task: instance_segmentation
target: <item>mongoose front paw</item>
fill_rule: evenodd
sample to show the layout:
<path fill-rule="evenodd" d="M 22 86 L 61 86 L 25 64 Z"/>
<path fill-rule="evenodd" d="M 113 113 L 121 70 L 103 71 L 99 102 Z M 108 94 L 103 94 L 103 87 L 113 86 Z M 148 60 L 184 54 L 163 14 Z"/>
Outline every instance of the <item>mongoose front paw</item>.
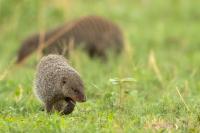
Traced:
<path fill-rule="evenodd" d="M 64 115 L 67 115 L 73 112 L 74 108 L 76 103 L 72 100 L 68 98 L 65 98 L 65 100 L 68 104 L 64 109 L 64 111 L 60 114 Z"/>

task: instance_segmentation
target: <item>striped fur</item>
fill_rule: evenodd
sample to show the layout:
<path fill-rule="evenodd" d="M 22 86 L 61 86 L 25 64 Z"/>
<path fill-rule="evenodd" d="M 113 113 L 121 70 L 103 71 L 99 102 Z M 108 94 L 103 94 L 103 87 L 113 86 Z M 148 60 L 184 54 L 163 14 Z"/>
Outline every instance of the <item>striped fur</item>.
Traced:
<path fill-rule="evenodd" d="M 24 41 L 23 42 L 21 47 L 19 50 L 18 54 L 17 63 L 19 63 L 23 61 L 29 55 L 35 51 L 40 47 L 41 47 L 40 42 L 43 42 L 44 46 L 42 51 L 44 55 L 52 53 L 57 54 L 61 54 L 65 53 L 65 55 L 68 55 L 69 51 L 69 45 L 71 41 L 75 48 L 76 47 L 79 46 L 85 50 L 86 50 L 90 57 L 96 56 L 104 58 L 106 58 L 107 54 L 108 51 L 111 50 L 117 53 L 119 53 L 123 48 L 123 36 L 121 31 L 119 27 L 115 24 L 101 17 L 97 16 L 88 16 L 72 21 L 68 23 L 53 30 L 46 32 L 44 35 L 43 41 L 40 41 L 40 35 L 36 34 L 28 38 Z"/>

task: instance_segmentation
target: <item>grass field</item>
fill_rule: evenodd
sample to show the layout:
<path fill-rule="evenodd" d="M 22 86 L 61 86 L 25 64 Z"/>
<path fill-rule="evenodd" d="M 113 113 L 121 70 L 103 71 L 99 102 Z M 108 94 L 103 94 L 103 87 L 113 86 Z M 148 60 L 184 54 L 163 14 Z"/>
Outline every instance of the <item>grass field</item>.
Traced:
<path fill-rule="evenodd" d="M 34 132 L 39 132 L 43 133 L 50 132 L 125 132 L 200 132 L 200 26 L 200 0 L 125 0 L 121 1 L 117 0 L 98 0 L 100 1 L 87 0 L 83 1 L 73 0 L 0 0 L 0 132 L 25 132 L 29 133 Z M 86 87 L 87 102 L 78 104 L 73 113 L 67 116 L 61 116 L 57 113 L 49 115 L 44 112 L 40 111 L 41 104 L 35 96 L 32 90 L 35 68 L 38 59 L 36 54 L 30 57 L 23 66 L 13 66 L 13 62 L 16 57 L 16 53 L 23 39 L 34 32 L 47 30 L 49 28 L 54 27 L 67 21 L 90 14 L 103 16 L 119 24 L 123 30 L 126 41 L 126 51 L 121 56 L 116 58 L 112 57 L 107 63 L 102 63 L 98 60 L 92 60 L 84 53 L 80 51 L 75 51 L 70 61 L 72 65 L 80 72 Z"/>

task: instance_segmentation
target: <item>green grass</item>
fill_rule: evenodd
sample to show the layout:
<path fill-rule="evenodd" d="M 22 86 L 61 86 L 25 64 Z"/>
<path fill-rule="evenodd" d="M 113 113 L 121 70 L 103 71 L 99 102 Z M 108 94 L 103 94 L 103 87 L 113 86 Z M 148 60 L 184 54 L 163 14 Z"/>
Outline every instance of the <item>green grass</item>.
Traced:
<path fill-rule="evenodd" d="M 91 0 L 82 1 L 62 0 L 58 1 L 54 0 L 23 0 L 19 1 L 15 0 L 0 0 L 0 132 L 53 132 L 128 132 L 200 132 L 200 39 L 199 35 L 200 29 L 200 0 L 126 0 L 122 1 L 112 0 L 108 1 L 104 0 L 100 0 L 95 2 Z M 119 24 L 125 34 L 126 45 L 130 48 L 118 58 L 111 58 L 107 63 L 103 64 L 98 60 L 91 60 L 87 55 L 82 52 L 76 51 L 70 60 L 71 64 L 80 72 L 85 83 L 86 88 L 87 102 L 78 104 L 73 113 L 67 116 L 61 116 L 58 114 L 49 115 L 44 112 L 40 111 L 41 105 L 34 95 L 32 89 L 36 63 L 36 55 L 34 55 L 22 66 L 12 66 L 13 61 L 16 57 L 17 50 L 20 46 L 21 40 L 32 33 L 50 28 L 76 18 L 90 14 L 95 14 L 103 16 Z M 134 81 L 125 82 L 129 78 Z"/>

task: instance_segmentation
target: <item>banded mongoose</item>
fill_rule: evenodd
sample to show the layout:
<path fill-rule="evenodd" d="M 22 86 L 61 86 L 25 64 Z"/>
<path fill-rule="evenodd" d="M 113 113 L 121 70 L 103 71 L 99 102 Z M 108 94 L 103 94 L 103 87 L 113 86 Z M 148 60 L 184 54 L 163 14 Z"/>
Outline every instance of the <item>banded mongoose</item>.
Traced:
<path fill-rule="evenodd" d="M 54 108 L 55 109 L 63 114 L 68 114 L 72 112 L 74 108 L 76 102 L 84 102 L 86 101 L 86 97 L 84 93 L 84 87 L 83 82 L 80 77 L 77 71 L 68 64 L 66 59 L 63 56 L 50 54 L 51 55 L 45 56 L 40 60 L 40 61 L 37 67 L 37 71 L 35 81 L 35 92 L 39 99 L 42 101 L 47 112 L 52 112 Z M 63 101 L 67 102 L 69 104 L 63 109 L 65 110 L 61 110 L 63 107 L 58 107 L 63 105 L 64 106 Z"/>
<path fill-rule="evenodd" d="M 41 44 L 44 44 L 43 55 L 50 54 L 50 53 L 63 54 L 63 52 L 67 52 L 66 53 L 67 56 L 69 52 L 68 49 L 65 51 L 66 50 L 64 49 L 69 47 L 70 42 L 73 42 L 75 48 L 76 47 L 81 45 L 81 48 L 85 49 L 89 55 L 91 57 L 98 56 L 104 58 L 107 56 L 107 52 L 113 51 L 118 54 L 122 51 L 123 47 L 123 35 L 121 29 L 114 23 L 102 17 L 98 16 L 87 16 L 76 20 L 69 22 L 64 25 L 44 33 L 43 39 L 40 38 L 42 38 L 39 33 L 29 37 L 22 42 L 22 45 L 18 52 L 18 55 L 16 63 L 19 63 L 23 61 L 29 55 L 35 51 L 39 48 L 40 48 Z"/>

